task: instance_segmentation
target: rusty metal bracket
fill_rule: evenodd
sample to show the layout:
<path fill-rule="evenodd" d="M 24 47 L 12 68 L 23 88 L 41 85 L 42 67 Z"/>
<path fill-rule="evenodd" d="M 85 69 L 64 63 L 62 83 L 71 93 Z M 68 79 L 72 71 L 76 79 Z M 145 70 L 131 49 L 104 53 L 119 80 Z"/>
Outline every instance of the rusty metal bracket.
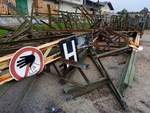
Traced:
<path fill-rule="evenodd" d="M 77 68 L 86 69 L 89 67 L 89 64 L 82 64 L 78 62 L 76 62 L 72 60 L 68 60 L 61 58 L 63 59 L 61 59 L 64 63 Z"/>

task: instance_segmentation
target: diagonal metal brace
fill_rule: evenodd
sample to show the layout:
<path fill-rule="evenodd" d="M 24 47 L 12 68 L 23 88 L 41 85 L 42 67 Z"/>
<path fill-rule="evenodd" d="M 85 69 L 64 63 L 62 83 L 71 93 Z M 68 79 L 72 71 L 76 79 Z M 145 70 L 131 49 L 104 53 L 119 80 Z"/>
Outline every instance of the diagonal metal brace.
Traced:
<path fill-rule="evenodd" d="M 99 58 L 97 58 L 93 57 L 97 55 L 94 49 L 93 48 L 89 48 L 90 57 L 93 62 L 99 71 L 102 75 L 102 76 L 107 78 L 108 82 L 108 86 L 118 101 L 122 108 L 126 111 L 128 111 L 128 107 L 126 103 L 123 98 L 123 97 L 115 86 L 110 77 L 103 65 Z"/>

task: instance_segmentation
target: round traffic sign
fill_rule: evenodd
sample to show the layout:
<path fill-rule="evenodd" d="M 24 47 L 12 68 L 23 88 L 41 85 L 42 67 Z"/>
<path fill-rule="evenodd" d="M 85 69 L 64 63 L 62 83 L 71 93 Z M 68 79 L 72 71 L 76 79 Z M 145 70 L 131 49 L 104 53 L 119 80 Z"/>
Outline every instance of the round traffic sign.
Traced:
<path fill-rule="evenodd" d="M 14 79 L 18 81 L 22 79 L 22 78 L 29 77 L 35 75 L 39 73 L 43 70 L 44 66 L 44 59 L 43 55 L 41 51 L 34 47 L 24 47 L 20 49 L 14 54 L 14 55 L 11 60 L 9 66 L 9 71 L 11 75 Z"/>

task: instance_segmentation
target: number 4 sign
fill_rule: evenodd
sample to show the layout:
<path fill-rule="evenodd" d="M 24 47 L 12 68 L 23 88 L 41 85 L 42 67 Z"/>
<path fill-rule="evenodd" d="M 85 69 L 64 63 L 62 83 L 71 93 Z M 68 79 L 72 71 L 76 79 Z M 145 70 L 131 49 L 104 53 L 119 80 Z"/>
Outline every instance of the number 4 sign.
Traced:
<path fill-rule="evenodd" d="M 29 77 L 35 75 L 39 73 L 43 70 L 44 66 L 44 60 L 43 55 L 41 51 L 34 47 L 25 47 L 23 48 L 22 48 L 15 53 L 10 62 L 9 69 L 9 71 L 11 75 L 14 79 L 18 81 L 25 77 Z"/>
<path fill-rule="evenodd" d="M 68 60 L 71 59 L 77 62 L 78 60 L 79 62 L 78 58 L 77 49 L 77 41 L 75 37 L 72 37 L 66 40 L 61 41 L 60 44 L 59 44 L 62 55 L 63 58 Z M 69 67 L 69 65 L 66 66 Z"/>

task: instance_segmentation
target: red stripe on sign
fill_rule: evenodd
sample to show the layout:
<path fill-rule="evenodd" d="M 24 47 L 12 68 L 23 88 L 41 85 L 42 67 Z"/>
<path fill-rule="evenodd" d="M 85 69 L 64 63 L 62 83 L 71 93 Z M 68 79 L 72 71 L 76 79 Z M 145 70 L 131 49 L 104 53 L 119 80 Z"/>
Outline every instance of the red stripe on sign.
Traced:
<path fill-rule="evenodd" d="M 30 65 L 27 65 L 26 68 L 25 73 L 25 77 L 28 77 L 29 75 Z"/>
<path fill-rule="evenodd" d="M 29 71 L 31 67 L 29 66 L 31 65 L 27 65 L 26 68 L 25 73 L 25 77 L 28 77 L 29 75 Z M 35 51 L 32 51 L 32 55 L 34 55 Z"/>

